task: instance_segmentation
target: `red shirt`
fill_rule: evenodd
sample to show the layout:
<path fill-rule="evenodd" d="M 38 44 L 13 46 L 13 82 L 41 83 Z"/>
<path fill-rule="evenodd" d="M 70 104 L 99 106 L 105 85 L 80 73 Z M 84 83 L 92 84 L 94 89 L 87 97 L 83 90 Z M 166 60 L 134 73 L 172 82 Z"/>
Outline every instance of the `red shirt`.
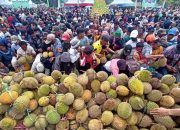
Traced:
<path fill-rule="evenodd" d="M 9 25 L 12 27 L 12 23 L 13 17 L 11 16 L 9 16 L 7 20 L 8 20 Z"/>

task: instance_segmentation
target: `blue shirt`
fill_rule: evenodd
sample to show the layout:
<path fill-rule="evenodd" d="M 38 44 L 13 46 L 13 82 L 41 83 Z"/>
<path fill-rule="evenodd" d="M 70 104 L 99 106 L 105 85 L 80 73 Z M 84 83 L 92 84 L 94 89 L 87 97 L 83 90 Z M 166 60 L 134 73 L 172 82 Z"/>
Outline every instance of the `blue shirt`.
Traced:
<path fill-rule="evenodd" d="M 13 56 L 13 52 L 10 47 L 7 52 L 0 51 L 0 61 L 6 65 L 12 64 L 11 63 L 11 61 Z"/>
<path fill-rule="evenodd" d="M 11 46 L 11 49 L 15 54 L 16 52 L 20 47 L 20 46 L 13 43 Z"/>
<path fill-rule="evenodd" d="M 62 49 L 62 45 L 59 39 L 56 38 L 56 42 L 52 45 L 54 55 L 55 55 L 56 58 L 58 56 L 62 53 L 58 52 L 58 49 Z"/>

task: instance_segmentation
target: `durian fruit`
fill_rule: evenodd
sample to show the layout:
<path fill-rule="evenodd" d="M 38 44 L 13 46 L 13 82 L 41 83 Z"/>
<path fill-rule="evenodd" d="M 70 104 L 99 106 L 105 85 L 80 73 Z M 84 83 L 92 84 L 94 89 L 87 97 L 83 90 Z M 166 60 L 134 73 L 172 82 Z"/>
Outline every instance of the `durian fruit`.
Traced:
<path fill-rule="evenodd" d="M 41 97 L 38 101 L 39 106 L 45 107 L 46 106 L 49 104 L 49 98 L 47 97 Z"/>
<path fill-rule="evenodd" d="M 167 58 L 163 57 L 164 58 L 159 58 L 157 62 L 158 66 L 161 67 L 165 67 L 167 64 Z"/>
<path fill-rule="evenodd" d="M 58 94 L 56 97 L 57 104 L 59 102 L 63 102 L 63 97 L 64 99 L 65 94 Z"/>
<path fill-rule="evenodd" d="M 6 91 L 0 94 L 0 103 L 5 104 L 10 104 L 14 102 L 18 97 L 18 93 L 15 91 Z"/>
<path fill-rule="evenodd" d="M 165 126 L 160 124 L 155 124 L 151 126 L 150 130 L 167 130 Z"/>
<path fill-rule="evenodd" d="M 118 86 L 119 85 L 123 85 L 124 86 L 128 85 L 128 83 L 129 79 L 127 75 L 123 73 L 119 74 L 116 78 Z"/>
<path fill-rule="evenodd" d="M 110 83 L 108 81 L 104 81 L 103 83 L 102 81 L 100 88 L 102 92 L 108 92 L 110 89 Z"/>
<path fill-rule="evenodd" d="M 4 82 L 2 83 L 6 83 L 9 84 L 12 80 L 12 76 L 4 76 L 2 80 Z"/>
<path fill-rule="evenodd" d="M 77 112 L 76 117 L 76 121 L 79 123 L 83 123 L 87 120 L 88 116 L 88 110 L 85 108 Z"/>
<path fill-rule="evenodd" d="M 167 108 L 174 106 L 175 102 L 175 101 L 171 96 L 167 95 L 164 96 L 163 95 L 160 101 L 160 105 L 163 107 L 169 107 Z"/>
<path fill-rule="evenodd" d="M 161 81 L 157 78 L 152 78 L 150 82 L 150 84 L 151 84 L 153 89 L 156 89 L 161 87 Z"/>
<path fill-rule="evenodd" d="M 176 125 L 176 124 L 170 116 L 154 116 L 154 118 L 155 122 L 156 122 L 163 125 L 167 128 L 169 129 L 173 129 Z"/>
<path fill-rule="evenodd" d="M 129 89 L 130 89 L 132 93 L 139 95 L 143 95 L 143 93 L 144 87 L 142 82 L 136 78 L 134 78 L 134 77 L 130 79 L 128 83 Z"/>
<path fill-rule="evenodd" d="M 37 116 L 38 115 L 31 113 L 33 114 L 30 114 L 24 118 L 23 123 L 24 126 L 30 128 L 28 127 L 32 127 L 34 124 L 36 120 Z"/>
<path fill-rule="evenodd" d="M 90 108 L 92 106 L 97 104 L 94 98 L 93 98 L 87 103 L 87 107 Z"/>
<path fill-rule="evenodd" d="M 72 130 L 76 130 L 79 126 L 79 124 L 74 120 L 72 121 L 70 121 L 69 125 L 69 129 Z"/>
<path fill-rule="evenodd" d="M 13 130 L 15 128 L 16 124 L 16 120 L 13 119 L 8 117 L 3 118 L 0 122 L 0 128 L 3 130 Z"/>
<path fill-rule="evenodd" d="M 128 125 L 127 130 L 138 130 L 140 129 L 136 126 L 129 126 Z"/>
<path fill-rule="evenodd" d="M 100 71 L 95 75 L 97 75 L 97 79 L 101 82 L 105 81 L 108 77 L 108 74 L 104 71 Z"/>
<path fill-rule="evenodd" d="M 82 98 L 78 98 L 74 100 L 73 104 L 73 108 L 78 111 L 83 109 L 85 107 L 85 103 L 83 99 Z"/>
<path fill-rule="evenodd" d="M 34 72 L 30 71 L 24 71 L 24 77 L 34 77 Z"/>
<path fill-rule="evenodd" d="M 169 89 L 172 90 L 174 88 L 178 88 L 179 86 L 180 85 L 175 83 L 171 85 L 169 85 Z"/>
<path fill-rule="evenodd" d="M 100 59 L 100 63 L 103 64 L 105 64 L 107 62 L 107 58 L 105 57 L 101 57 Z"/>
<path fill-rule="evenodd" d="M 107 92 L 106 93 L 107 98 L 114 98 L 114 100 L 117 96 L 117 94 L 116 90 L 112 89 L 111 89 Z"/>
<path fill-rule="evenodd" d="M 65 93 L 69 92 L 68 88 L 65 87 L 63 83 L 60 83 L 58 87 L 58 91 L 63 94 L 67 94 Z"/>
<path fill-rule="evenodd" d="M 173 88 L 170 93 L 170 96 L 172 96 L 177 104 L 178 103 L 180 102 L 180 88 Z"/>
<path fill-rule="evenodd" d="M 63 83 L 65 78 L 69 76 L 65 74 L 64 73 L 60 79 L 60 83 Z"/>
<path fill-rule="evenodd" d="M 78 76 L 77 80 L 79 84 L 83 85 L 81 86 L 86 86 L 88 83 L 88 77 L 84 74 L 79 76 Z"/>
<path fill-rule="evenodd" d="M 48 52 L 43 52 L 42 56 L 45 58 L 48 58 Z"/>
<path fill-rule="evenodd" d="M 111 111 L 115 109 L 116 105 L 116 100 L 112 98 L 111 98 L 107 100 L 106 100 L 102 106 L 104 112 L 106 109 L 107 111 Z"/>
<path fill-rule="evenodd" d="M 90 119 L 91 118 L 96 118 L 100 116 L 101 114 L 101 109 L 98 105 L 94 105 L 90 107 L 88 111 Z"/>
<path fill-rule="evenodd" d="M 34 89 L 38 88 L 39 84 L 37 80 L 35 78 L 31 77 L 26 77 L 25 79 L 24 77 L 20 83 L 20 87 L 23 88 Z"/>
<path fill-rule="evenodd" d="M 116 83 L 117 80 L 115 76 L 112 75 L 108 77 L 107 80 L 110 84 Z"/>
<path fill-rule="evenodd" d="M 45 84 L 51 85 L 55 83 L 55 80 L 50 76 L 46 76 L 42 78 L 42 83 Z"/>
<path fill-rule="evenodd" d="M 138 115 L 137 117 L 136 113 L 133 112 L 130 117 L 126 120 L 128 124 L 129 125 L 133 126 L 137 124 L 138 120 Z"/>
<path fill-rule="evenodd" d="M 65 103 L 67 105 L 71 105 L 74 101 L 74 95 L 71 93 L 66 93 L 63 98 L 63 103 Z"/>
<path fill-rule="evenodd" d="M 154 102 L 150 101 L 146 104 L 146 108 L 147 114 L 150 114 L 150 111 L 156 108 L 159 108 L 159 105 Z"/>
<path fill-rule="evenodd" d="M 19 84 L 14 84 L 10 86 L 9 85 L 9 90 L 12 91 L 16 91 L 18 94 L 19 96 L 22 92 L 22 89 Z"/>
<path fill-rule="evenodd" d="M 25 56 L 27 63 L 32 63 L 33 61 L 33 56 L 31 55 L 27 55 Z"/>
<path fill-rule="evenodd" d="M 114 118 L 111 124 L 114 129 L 121 130 L 125 130 L 127 126 L 127 124 L 126 120 L 125 120 L 117 115 L 114 115 Z"/>
<path fill-rule="evenodd" d="M 69 125 L 70 125 L 68 120 L 66 119 L 61 119 L 57 125 L 56 126 L 56 130 L 60 130 L 69 129 Z"/>
<path fill-rule="evenodd" d="M 117 111 L 118 106 L 121 102 L 122 101 L 118 98 L 116 98 L 115 101 L 115 105 L 113 110 L 116 111 Z"/>
<path fill-rule="evenodd" d="M 92 96 L 92 92 L 90 90 L 86 89 L 86 91 L 85 89 L 81 98 L 86 102 L 89 102 L 91 100 Z"/>
<path fill-rule="evenodd" d="M 0 114 L 3 114 L 9 110 L 10 106 L 8 105 L 7 105 L 0 103 Z"/>
<path fill-rule="evenodd" d="M 144 128 L 151 126 L 152 122 L 153 122 L 151 118 L 149 117 L 151 116 L 145 115 L 144 115 L 141 120 L 139 124 L 137 125 Z"/>
<path fill-rule="evenodd" d="M 129 95 L 129 89 L 126 87 L 121 85 L 117 87 L 116 90 L 117 94 L 120 96 L 125 96 Z"/>
<path fill-rule="evenodd" d="M 52 74 L 51 72 L 51 76 L 54 80 L 58 80 L 61 79 L 62 75 L 62 73 L 61 72 L 57 70 L 53 70 Z"/>
<path fill-rule="evenodd" d="M 84 127 L 80 126 L 77 130 L 86 130 Z"/>
<path fill-rule="evenodd" d="M 42 78 L 46 76 L 44 73 L 39 73 L 35 74 L 34 78 L 40 83 L 42 83 Z"/>
<path fill-rule="evenodd" d="M 26 109 L 28 108 L 30 100 L 27 96 L 19 96 L 15 101 L 13 104 L 13 110 L 17 113 L 23 113 L 25 110 Z"/>
<path fill-rule="evenodd" d="M 57 102 L 55 106 L 57 111 L 60 115 L 66 114 L 68 112 L 69 108 L 70 107 L 62 102 Z"/>
<path fill-rule="evenodd" d="M 161 87 L 158 89 L 164 94 L 169 94 L 170 93 L 170 89 L 168 85 L 162 83 Z"/>
<path fill-rule="evenodd" d="M 113 120 L 113 113 L 110 111 L 104 111 L 102 114 L 101 118 L 101 122 L 104 124 L 102 125 L 106 125 L 104 126 L 111 124 Z"/>
<path fill-rule="evenodd" d="M 143 100 L 141 100 L 143 99 L 138 96 L 131 96 L 129 99 L 129 103 L 134 110 L 139 110 L 143 109 L 145 105 Z"/>
<path fill-rule="evenodd" d="M 76 97 L 81 97 L 83 94 L 83 87 L 78 83 L 73 83 L 71 86 L 70 84 L 69 91 L 70 92 Z"/>
<path fill-rule="evenodd" d="M 19 73 L 15 73 L 12 78 L 13 81 L 17 83 L 20 83 L 21 81 L 24 77 L 24 76 L 22 72 L 17 72 Z"/>
<path fill-rule="evenodd" d="M 38 106 L 38 104 L 37 100 L 34 99 L 30 100 L 29 105 L 29 107 L 30 111 L 34 111 Z"/>
<path fill-rule="evenodd" d="M 27 60 L 25 59 L 27 58 L 22 56 L 18 58 L 17 61 L 18 65 L 22 65 L 26 64 Z"/>
<path fill-rule="evenodd" d="M 41 85 L 38 89 L 38 94 L 40 97 L 49 95 L 50 90 L 50 86 L 48 84 L 45 84 Z"/>
<path fill-rule="evenodd" d="M 165 75 L 161 78 L 161 82 L 169 86 L 175 83 L 176 82 L 176 78 L 172 75 L 168 74 L 166 75 Z"/>
<path fill-rule="evenodd" d="M 100 92 L 98 92 L 97 94 L 96 92 L 95 99 L 96 103 L 101 105 L 102 104 L 106 101 L 106 95 L 104 93 Z"/>
<path fill-rule="evenodd" d="M 147 99 L 151 101 L 156 102 L 160 101 L 160 100 L 162 97 L 162 92 L 158 90 L 153 90 L 147 95 Z"/>
<path fill-rule="evenodd" d="M 70 108 L 66 114 L 66 118 L 69 120 L 73 120 L 77 117 L 76 116 L 77 111 L 76 111 L 72 108 Z"/>
<path fill-rule="evenodd" d="M 48 57 L 53 57 L 54 55 L 54 53 L 52 52 L 48 52 Z"/>
<path fill-rule="evenodd" d="M 152 85 L 151 84 L 147 82 L 143 82 L 144 88 L 144 94 L 149 94 L 152 90 Z"/>
<path fill-rule="evenodd" d="M 49 105 L 44 107 L 43 108 L 43 113 L 47 113 L 48 111 L 56 109 L 53 107 L 55 106 Z"/>
<path fill-rule="evenodd" d="M 132 112 L 132 108 L 130 104 L 126 102 L 122 102 L 118 105 L 117 112 L 118 114 L 121 118 L 126 119 L 127 119 L 131 116 Z"/>
<path fill-rule="evenodd" d="M 58 88 L 59 89 L 57 85 L 55 84 L 54 84 L 50 86 L 50 93 L 55 94 L 59 93 L 58 92 Z"/>
<path fill-rule="evenodd" d="M 49 124 L 53 125 L 57 124 L 60 120 L 61 117 L 60 116 L 56 110 L 55 109 L 53 110 L 49 110 L 46 114 L 46 119 Z"/>
<path fill-rule="evenodd" d="M 137 75 L 138 79 L 142 81 L 143 82 L 149 82 L 151 80 L 152 76 L 150 71 L 146 70 L 141 70 Z"/>
<path fill-rule="evenodd" d="M 27 96 L 29 99 L 33 99 L 34 98 L 34 94 L 33 91 L 24 91 L 26 92 L 22 93 L 22 96 Z"/>
<path fill-rule="evenodd" d="M 91 119 L 88 124 L 88 129 L 91 130 L 101 130 L 103 127 L 103 125 L 101 121 L 97 119 Z"/>
<path fill-rule="evenodd" d="M 95 70 L 93 69 L 88 69 L 86 72 L 86 74 L 88 77 L 89 82 L 94 81 L 92 80 L 96 79 L 97 76 Z"/>
<path fill-rule="evenodd" d="M 91 87 L 93 91 L 97 93 L 98 91 L 99 93 L 100 89 L 101 84 L 99 80 L 93 80 L 91 83 Z"/>
<path fill-rule="evenodd" d="M 35 123 L 35 128 L 38 130 L 42 130 L 46 128 L 48 124 L 47 120 L 46 119 L 45 115 L 38 115 L 37 119 Z"/>

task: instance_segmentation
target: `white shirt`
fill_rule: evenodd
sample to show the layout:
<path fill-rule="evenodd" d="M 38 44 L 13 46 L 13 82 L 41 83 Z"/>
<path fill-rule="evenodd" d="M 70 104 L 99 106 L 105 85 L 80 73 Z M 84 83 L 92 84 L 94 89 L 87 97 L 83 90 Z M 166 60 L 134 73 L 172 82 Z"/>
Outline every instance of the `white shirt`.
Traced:
<path fill-rule="evenodd" d="M 25 51 L 20 47 L 17 51 L 17 57 L 24 56 L 28 55 L 26 54 L 33 55 L 31 54 L 36 54 L 36 53 L 32 47 L 28 45 L 27 48 L 27 50 Z"/>

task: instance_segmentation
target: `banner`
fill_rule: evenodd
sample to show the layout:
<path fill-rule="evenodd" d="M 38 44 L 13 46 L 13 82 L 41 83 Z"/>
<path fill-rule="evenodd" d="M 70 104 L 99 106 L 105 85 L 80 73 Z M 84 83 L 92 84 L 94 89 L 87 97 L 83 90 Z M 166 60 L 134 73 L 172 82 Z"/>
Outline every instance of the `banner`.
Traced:
<path fill-rule="evenodd" d="M 91 11 L 92 11 L 91 14 L 94 15 L 99 15 L 100 16 L 104 14 L 109 14 L 109 10 L 106 4 L 105 0 L 94 0 L 94 4 Z"/>
<path fill-rule="evenodd" d="M 29 1 L 27 0 L 13 0 L 12 3 L 13 7 L 16 8 L 29 8 Z"/>
<path fill-rule="evenodd" d="M 152 8 L 156 7 L 156 1 L 158 0 L 143 0 L 142 3 L 142 8 L 146 8 L 151 7 Z"/>

